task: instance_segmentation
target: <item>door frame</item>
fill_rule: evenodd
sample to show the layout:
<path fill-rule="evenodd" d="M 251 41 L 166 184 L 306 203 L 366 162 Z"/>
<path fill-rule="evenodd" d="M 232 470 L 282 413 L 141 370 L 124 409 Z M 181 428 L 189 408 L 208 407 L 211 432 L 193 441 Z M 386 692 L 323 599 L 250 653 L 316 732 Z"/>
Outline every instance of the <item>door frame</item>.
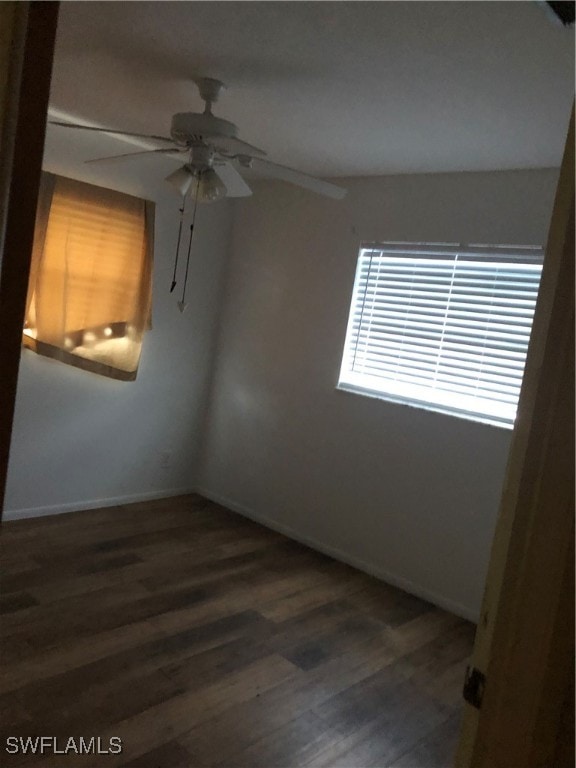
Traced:
<path fill-rule="evenodd" d="M 23 325 L 42 160 L 59 3 L 36 1 L 30 2 L 0 2 L 0 130 L 0 366 L 1 376 L 0 399 L 0 521 L 3 508 L 19 366 Z"/>
<path fill-rule="evenodd" d="M 574 764 L 574 263 L 575 259 L 574 236 L 574 113 L 573 109 L 558 184 L 545 255 L 543 271 L 503 491 L 471 666 L 475 673 L 477 702 L 466 704 L 455 765 L 459 768 L 564 768 Z"/>

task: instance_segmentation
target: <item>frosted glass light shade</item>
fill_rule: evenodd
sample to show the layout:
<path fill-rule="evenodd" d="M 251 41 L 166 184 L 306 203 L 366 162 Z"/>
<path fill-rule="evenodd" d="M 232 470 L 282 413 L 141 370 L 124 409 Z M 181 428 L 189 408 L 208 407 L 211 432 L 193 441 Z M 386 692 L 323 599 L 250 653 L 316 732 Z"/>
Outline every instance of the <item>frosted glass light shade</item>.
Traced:
<path fill-rule="evenodd" d="M 220 199 L 226 196 L 227 191 L 225 186 L 213 169 L 208 169 L 201 174 L 200 183 L 198 187 L 198 202 L 205 203 L 215 202 Z M 192 197 L 196 196 L 196 187 L 192 188 Z"/>
<path fill-rule="evenodd" d="M 191 170 L 187 166 L 183 166 L 167 176 L 165 180 L 170 184 L 184 197 L 189 191 L 195 177 Z"/>

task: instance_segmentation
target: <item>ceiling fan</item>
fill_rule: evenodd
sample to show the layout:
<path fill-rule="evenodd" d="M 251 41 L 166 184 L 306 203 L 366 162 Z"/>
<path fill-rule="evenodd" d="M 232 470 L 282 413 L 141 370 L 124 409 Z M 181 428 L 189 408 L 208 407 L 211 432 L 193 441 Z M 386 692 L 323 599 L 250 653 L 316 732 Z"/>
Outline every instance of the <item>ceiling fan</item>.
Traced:
<path fill-rule="evenodd" d="M 342 199 L 347 192 L 344 188 L 267 160 L 264 151 L 238 138 L 238 129 L 233 123 L 213 115 L 212 107 L 225 87 L 219 80 L 203 77 L 195 80 L 205 106 L 204 113 L 185 112 L 175 114 L 172 119 L 170 137 L 135 133 L 106 128 L 100 128 L 56 121 L 49 121 L 54 125 L 77 129 L 110 133 L 164 143 L 164 147 L 95 159 L 86 162 L 98 162 L 149 154 L 158 154 L 183 161 L 183 165 L 165 178 L 184 197 L 189 193 L 199 202 L 212 202 L 225 197 L 243 197 L 253 194 L 239 170 L 252 168 L 262 171 L 269 177 L 279 179 L 335 199 Z"/>

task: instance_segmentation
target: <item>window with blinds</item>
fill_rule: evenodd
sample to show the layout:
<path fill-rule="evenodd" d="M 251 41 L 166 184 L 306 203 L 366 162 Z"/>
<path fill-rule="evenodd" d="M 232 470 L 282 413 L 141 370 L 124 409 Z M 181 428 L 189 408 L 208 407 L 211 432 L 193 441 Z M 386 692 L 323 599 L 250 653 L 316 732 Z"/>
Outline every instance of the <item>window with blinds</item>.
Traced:
<path fill-rule="evenodd" d="M 543 252 L 540 247 L 470 246 L 392 243 L 364 246 L 360 250 L 338 388 L 430 408 L 510 427 L 514 423 L 542 268 Z"/>
<path fill-rule="evenodd" d="M 37 212 L 23 340 L 24 345 L 37 353 L 86 370 L 119 380 L 130 381 L 136 379 L 144 333 L 150 324 L 154 218 L 154 204 L 127 194 L 43 172 Z"/>

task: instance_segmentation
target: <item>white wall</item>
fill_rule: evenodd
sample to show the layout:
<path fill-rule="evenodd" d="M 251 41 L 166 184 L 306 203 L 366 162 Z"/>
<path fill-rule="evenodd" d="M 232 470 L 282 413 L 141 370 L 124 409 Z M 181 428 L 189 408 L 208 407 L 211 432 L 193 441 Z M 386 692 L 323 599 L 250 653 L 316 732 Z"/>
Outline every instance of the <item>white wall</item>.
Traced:
<path fill-rule="evenodd" d="M 63 129 L 52 129 L 43 165 L 48 170 L 156 200 L 156 235 L 153 286 L 153 328 L 145 337 L 139 373 L 135 382 L 118 382 L 65 365 L 24 350 L 21 361 L 6 501 L 6 518 L 85 507 L 189 491 L 194 488 L 198 441 L 203 419 L 224 262 L 229 246 L 231 213 L 228 202 L 199 207 L 188 285 L 188 307 L 183 315 L 176 307 L 183 275 L 174 295 L 169 294 L 177 232 L 179 199 L 162 180 L 176 165 L 147 158 L 85 167 L 81 159 L 140 149 L 108 139 L 108 143 L 68 132 Z M 162 467 L 162 453 L 171 452 L 170 467 Z"/>
<path fill-rule="evenodd" d="M 263 183 L 252 198 L 235 203 L 232 259 L 228 271 L 212 395 L 199 481 L 202 492 L 244 513 L 340 557 L 465 616 L 477 617 L 511 434 L 507 430 L 335 390 L 339 369 L 359 241 L 394 240 L 532 244 L 545 243 L 557 176 L 556 170 L 532 171 L 405 176 L 349 180 L 349 196 L 340 204 L 281 184 Z"/>

